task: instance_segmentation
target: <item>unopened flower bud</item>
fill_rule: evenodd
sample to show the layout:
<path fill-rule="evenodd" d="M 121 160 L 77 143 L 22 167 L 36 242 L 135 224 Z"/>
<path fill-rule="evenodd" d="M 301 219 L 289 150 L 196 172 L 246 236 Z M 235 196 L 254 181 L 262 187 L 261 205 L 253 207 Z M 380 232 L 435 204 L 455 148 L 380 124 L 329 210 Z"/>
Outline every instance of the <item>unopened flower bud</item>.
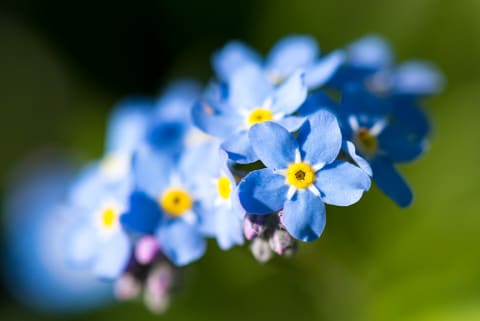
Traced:
<path fill-rule="evenodd" d="M 275 231 L 269 240 L 269 244 L 272 250 L 277 253 L 277 254 L 282 255 L 286 254 L 287 251 L 291 250 L 295 247 L 296 243 L 296 242 L 287 231 L 279 228 L 280 229 L 275 230 Z"/>
<path fill-rule="evenodd" d="M 138 241 L 135 248 L 135 257 L 137 261 L 141 264 L 145 265 L 151 263 L 155 257 L 158 252 L 159 247 L 156 239 L 152 236 L 145 236 Z"/>
<path fill-rule="evenodd" d="M 115 296 L 118 300 L 123 301 L 130 300 L 136 298 L 140 294 L 142 287 L 141 282 L 132 275 L 128 273 L 123 275 L 116 281 L 114 290 Z"/>
<path fill-rule="evenodd" d="M 250 246 L 251 251 L 255 258 L 261 263 L 265 263 L 271 259 L 273 255 L 273 253 L 269 245 L 268 241 L 266 241 L 261 238 L 255 238 L 252 242 Z"/>

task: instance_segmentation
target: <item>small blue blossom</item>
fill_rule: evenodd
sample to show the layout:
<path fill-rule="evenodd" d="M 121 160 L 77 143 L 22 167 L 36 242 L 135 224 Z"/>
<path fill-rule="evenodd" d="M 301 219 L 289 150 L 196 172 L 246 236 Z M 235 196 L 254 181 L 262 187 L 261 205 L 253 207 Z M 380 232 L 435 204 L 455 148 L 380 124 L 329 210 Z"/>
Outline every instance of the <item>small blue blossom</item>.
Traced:
<path fill-rule="evenodd" d="M 136 190 L 130 196 L 128 209 L 121 219 L 122 225 L 130 231 L 140 235 L 155 235 L 159 244 L 160 249 L 176 266 L 182 266 L 192 262 L 202 257 L 206 249 L 206 244 L 202 232 L 205 222 L 201 215 L 201 204 L 192 184 L 193 179 L 192 175 L 198 175 L 192 168 L 188 158 L 185 153 L 176 164 L 172 159 L 157 151 L 148 148 L 144 148 L 137 151 L 134 159 L 133 174 L 135 178 Z"/>
<path fill-rule="evenodd" d="M 204 227 L 206 235 L 216 237 L 218 243 L 221 248 L 225 250 L 237 245 L 243 244 L 242 226 L 245 213 L 238 199 L 237 186 L 236 182 L 228 166 L 228 158 L 225 152 L 221 150 L 218 142 L 214 141 L 210 141 L 192 148 L 189 154 L 191 166 L 191 170 L 199 174 L 192 177 L 192 185 L 202 204 L 200 208 L 205 222 Z"/>
<path fill-rule="evenodd" d="M 294 237 L 303 241 L 312 241 L 316 239 L 322 234 L 325 224 L 325 204 L 347 206 L 356 203 L 370 186 L 370 178 L 363 170 L 345 161 L 336 161 L 342 144 L 342 138 L 339 126 L 335 117 L 332 113 L 322 110 L 310 117 L 301 128 L 297 138 L 280 125 L 270 122 L 259 124 L 252 127 L 249 136 L 255 151 L 267 168 L 251 172 L 241 182 L 239 186 L 239 195 L 241 203 L 248 213 L 264 215 L 283 209 L 283 223 L 288 232 Z"/>
<path fill-rule="evenodd" d="M 12 175 L 13 180 L 5 186 L 4 212 L 2 218 L 4 244 L 2 260 L 5 284 L 9 291 L 20 301 L 32 307 L 50 312 L 60 312 L 85 311 L 108 303 L 111 299 L 111 286 L 99 281 L 89 271 L 73 269 L 67 263 L 67 253 L 64 248 L 65 240 L 74 222 L 71 217 L 76 215 L 77 210 L 66 202 L 65 187 L 72 178 L 71 164 L 64 157 L 48 154 L 42 154 L 31 159 L 17 168 Z"/>
<path fill-rule="evenodd" d="M 444 78 L 438 69 L 430 63 L 419 60 L 413 60 L 405 62 L 397 66 L 393 64 L 394 60 L 392 51 L 389 45 L 383 38 L 371 35 L 358 40 L 350 45 L 347 49 L 345 64 L 340 68 L 329 84 L 337 88 L 344 90 L 350 87 L 359 85 L 363 87 L 372 94 L 384 95 L 422 97 L 439 93 L 442 89 L 444 84 Z"/>
<path fill-rule="evenodd" d="M 76 224 L 70 232 L 66 244 L 66 250 L 69 256 L 69 261 L 71 265 L 80 268 L 90 268 L 98 277 L 109 279 L 117 278 L 125 269 L 130 259 L 132 250 L 131 240 L 119 223 L 120 216 L 126 209 L 128 197 L 131 191 L 131 179 L 129 175 L 113 184 L 109 181 L 99 179 L 101 170 L 97 163 L 91 165 L 85 169 L 74 186 L 70 202 L 78 211 Z"/>
<path fill-rule="evenodd" d="M 282 39 L 276 43 L 264 61 L 259 54 L 241 42 L 237 41 L 233 41 L 227 44 L 213 55 L 212 63 L 217 75 L 220 80 L 228 83 L 235 74 L 237 72 L 247 66 L 253 65 L 263 70 L 270 81 L 275 84 L 278 84 L 289 78 L 295 72 L 301 70 L 305 71 L 305 84 L 310 89 L 318 88 L 330 80 L 344 60 L 344 55 L 343 51 L 336 51 L 324 57 L 320 58 L 320 51 L 317 43 L 315 39 L 309 36 L 301 35 L 292 35 Z"/>
<path fill-rule="evenodd" d="M 303 122 L 304 118 L 291 116 L 303 103 L 307 95 L 307 89 L 304 83 L 302 72 L 295 72 L 279 86 L 272 85 L 263 72 L 257 67 L 251 65 L 240 70 L 233 75 L 228 85 L 227 96 L 221 89 L 217 90 L 217 99 L 206 99 L 197 102 L 192 111 L 195 125 L 205 132 L 219 138 L 223 141 L 222 148 L 227 151 L 230 159 L 239 163 L 250 163 L 258 160 L 250 144 L 248 137 L 248 131 L 252 125 L 266 121 L 274 121 L 293 131 L 297 130 Z"/>
<path fill-rule="evenodd" d="M 392 101 L 374 96 L 362 91 L 356 92 L 346 92 L 341 105 L 338 109 L 338 114 L 344 138 L 354 144 L 359 154 L 367 160 L 370 165 L 374 180 L 381 190 L 396 202 L 400 207 L 406 207 L 411 203 L 413 195 L 408 185 L 395 169 L 394 164 L 413 161 L 421 155 L 426 149 L 426 137 L 428 130 L 428 123 L 423 114 L 417 112 L 418 108 L 414 105 L 410 105 L 405 102 L 402 106 L 406 111 L 400 114 L 391 111 L 396 107 L 391 105 Z M 414 104 L 414 100 L 409 100 L 409 104 Z M 349 150 L 354 153 L 352 145 Z"/>

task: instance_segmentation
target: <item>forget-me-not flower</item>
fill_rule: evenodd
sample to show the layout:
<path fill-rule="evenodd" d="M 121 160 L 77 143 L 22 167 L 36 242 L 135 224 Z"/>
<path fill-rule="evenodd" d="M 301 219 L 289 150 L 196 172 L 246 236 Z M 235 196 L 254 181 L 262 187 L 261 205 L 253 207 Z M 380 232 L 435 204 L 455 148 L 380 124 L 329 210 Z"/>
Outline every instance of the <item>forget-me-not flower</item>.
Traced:
<path fill-rule="evenodd" d="M 291 116 L 303 103 L 307 95 L 307 89 L 304 83 L 302 72 L 296 72 L 292 75 L 279 86 L 275 86 L 268 80 L 263 72 L 257 67 L 251 65 L 236 72 L 229 82 L 226 96 L 223 100 L 215 99 L 208 99 L 197 102 L 192 111 L 195 125 L 207 133 L 220 138 L 223 142 L 222 147 L 228 154 L 230 159 L 239 163 L 249 163 L 259 160 L 251 147 L 248 137 L 248 130 L 255 124 L 267 121 L 278 122 L 290 130 L 295 131 L 300 127 L 304 119 L 300 117 Z"/>
<path fill-rule="evenodd" d="M 274 45 L 265 60 L 251 48 L 239 41 L 233 41 L 224 46 L 221 50 L 215 52 L 212 59 L 212 63 L 217 75 L 220 80 L 228 83 L 235 73 L 249 65 L 253 65 L 263 70 L 270 81 L 275 84 L 278 84 L 289 78 L 295 72 L 301 70 L 305 71 L 305 80 L 306 86 L 310 89 L 318 88 L 330 80 L 344 60 L 344 55 L 343 51 L 336 51 L 324 57 L 320 57 L 320 51 L 317 43 L 315 39 L 309 36 L 303 35 L 292 35 L 283 38 Z"/>
<path fill-rule="evenodd" d="M 280 125 L 270 122 L 259 124 L 252 127 L 249 136 L 255 151 L 267 168 L 251 172 L 241 182 L 239 186 L 239 194 L 240 200 L 247 212 L 262 215 L 278 211 L 283 209 L 283 223 L 290 234 L 297 239 L 304 241 L 312 241 L 316 239 L 322 234 L 325 224 L 325 203 L 340 206 L 348 206 L 358 201 L 364 192 L 370 188 L 370 178 L 363 170 L 345 161 L 336 161 L 342 144 L 342 138 L 339 126 L 335 117 L 332 113 L 322 110 L 312 116 L 302 126 L 297 138 Z"/>

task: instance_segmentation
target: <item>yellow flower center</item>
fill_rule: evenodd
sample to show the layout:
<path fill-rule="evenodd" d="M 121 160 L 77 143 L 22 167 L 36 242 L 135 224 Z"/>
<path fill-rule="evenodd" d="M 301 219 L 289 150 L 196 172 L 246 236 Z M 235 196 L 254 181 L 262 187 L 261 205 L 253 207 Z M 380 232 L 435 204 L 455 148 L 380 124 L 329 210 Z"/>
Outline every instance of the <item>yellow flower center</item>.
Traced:
<path fill-rule="evenodd" d="M 101 214 L 101 225 L 106 229 L 110 229 L 117 223 L 118 219 L 118 215 L 117 211 L 114 208 L 110 207 L 106 207 Z"/>
<path fill-rule="evenodd" d="M 288 167 L 287 172 L 286 178 L 288 183 L 289 184 L 299 189 L 303 189 L 307 188 L 314 182 L 315 178 L 315 173 L 311 166 L 307 163 L 300 162 L 302 163 L 296 163 L 292 164 Z"/>
<path fill-rule="evenodd" d="M 232 189 L 230 180 L 225 176 L 223 176 L 219 178 L 217 184 L 217 191 L 221 198 L 226 200 L 229 199 L 231 192 Z"/>
<path fill-rule="evenodd" d="M 370 133 L 370 131 L 366 128 L 361 127 L 358 131 L 357 131 L 355 136 L 353 140 L 354 140 L 354 143 L 363 154 L 367 156 L 371 156 L 375 154 L 378 148 L 378 141 L 376 136 Z"/>
<path fill-rule="evenodd" d="M 160 203 L 161 206 L 164 211 L 173 216 L 181 216 L 192 207 L 192 200 L 189 194 L 185 190 L 178 188 L 169 189 L 161 196 Z"/>
<path fill-rule="evenodd" d="M 273 119 L 273 115 L 271 111 L 267 109 L 262 108 L 258 108 L 253 110 L 250 114 L 248 118 L 248 125 L 251 126 L 255 124 L 263 122 L 272 120 Z"/>

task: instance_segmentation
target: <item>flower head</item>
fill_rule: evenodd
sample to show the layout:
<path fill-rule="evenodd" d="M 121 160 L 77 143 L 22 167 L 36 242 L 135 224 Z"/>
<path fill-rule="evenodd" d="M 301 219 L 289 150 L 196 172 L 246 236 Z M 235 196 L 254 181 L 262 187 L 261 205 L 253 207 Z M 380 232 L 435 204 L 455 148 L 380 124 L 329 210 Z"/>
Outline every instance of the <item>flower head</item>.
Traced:
<path fill-rule="evenodd" d="M 370 186 L 370 180 L 367 174 L 359 168 L 344 161 L 335 161 L 343 143 L 336 117 L 328 111 L 321 111 L 312 116 L 305 122 L 296 138 L 284 128 L 277 124 L 269 122 L 256 125 L 252 128 L 249 136 L 255 151 L 267 168 L 252 172 L 244 178 L 239 187 L 240 202 L 249 213 L 264 215 L 283 209 L 283 223 L 290 234 L 299 240 L 312 241 L 320 236 L 325 226 L 325 208 L 324 203 L 342 206 L 348 206 L 358 201 L 362 195 Z"/>

